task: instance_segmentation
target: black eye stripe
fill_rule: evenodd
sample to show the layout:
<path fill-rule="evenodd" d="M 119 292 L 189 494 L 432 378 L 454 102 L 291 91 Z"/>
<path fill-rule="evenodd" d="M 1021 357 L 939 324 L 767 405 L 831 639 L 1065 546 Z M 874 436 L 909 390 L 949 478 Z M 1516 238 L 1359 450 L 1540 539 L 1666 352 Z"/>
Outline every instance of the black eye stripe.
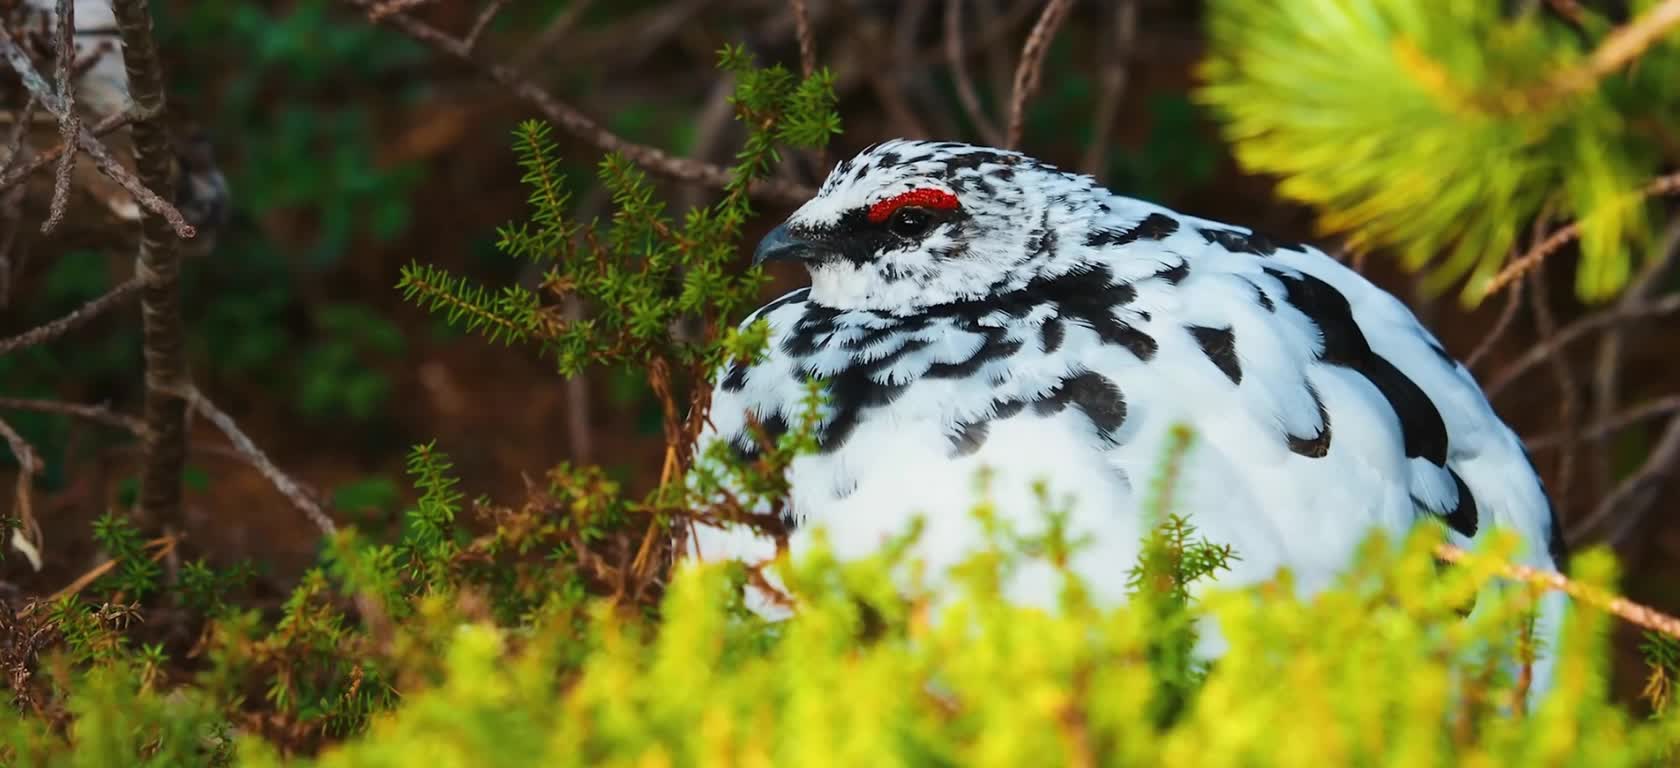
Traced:
<path fill-rule="evenodd" d="M 851 209 L 842 214 L 835 223 L 821 226 L 792 226 L 792 234 L 823 247 L 835 257 L 860 265 L 874 262 L 881 253 L 904 248 L 907 240 L 914 241 L 943 224 L 963 222 L 969 215 L 966 211 L 933 209 L 919 206 L 906 206 L 898 211 L 914 210 L 926 217 L 927 223 L 916 235 L 911 236 L 895 233 L 892 229 L 898 213 L 879 223 L 869 221 L 866 207 Z"/>

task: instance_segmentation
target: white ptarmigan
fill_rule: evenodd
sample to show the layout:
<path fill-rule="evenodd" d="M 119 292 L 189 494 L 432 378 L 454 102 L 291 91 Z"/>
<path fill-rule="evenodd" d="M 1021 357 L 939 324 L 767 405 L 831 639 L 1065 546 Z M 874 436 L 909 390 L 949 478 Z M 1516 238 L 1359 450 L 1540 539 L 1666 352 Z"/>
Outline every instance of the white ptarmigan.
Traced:
<path fill-rule="evenodd" d="M 1070 535 L 1089 539 L 1072 564 L 1100 600 L 1122 600 L 1143 532 L 1141 505 L 1173 424 L 1189 425 L 1196 435 L 1174 493 L 1175 505 L 1210 541 L 1233 546 L 1240 558 L 1217 582 L 1236 586 L 1264 580 L 1288 566 L 1305 594 L 1326 587 L 1375 528 L 1401 535 L 1423 518 L 1441 519 L 1461 546 L 1497 527 L 1524 537 L 1523 563 L 1552 570 L 1564 555 L 1551 503 L 1518 437 L 1497 417 L 1474 380 L 1400 301 L 1318 250 L 1113 194 L 1095 181 L 1014 152 L 957 143 L 897 140 L 878 144 L 837 165 L 816 195 L 759 243 L 754 262 L 795 259 L 808 268 L 812 285 L 781 297 L 748 317 L 769 319 L 769 351 L 759 363 L 720 370 L 708 430 L 700 441 L 725 440 L 739 453 L 756 453 L 748 412 L 774 437 L 798 421 L 807 377 L 823 378 L 828 396 L 817 435 L 820 450 L 791 464 L 790 549 L 796 557 L 812 525 L 825 526 L 838 557 L 867 556 L 921 513 L 926 526 L 915 552 L 936 573 L 969 551 L 980 535 L 971 515 L 978 468 L 987 467 L 998 513 L 1029 532 L 1043 523 L 1031 484 L 1042 479 L 1054 501 L 1071 500 Z M 690 540 L 690 556 L 758 560 L 775 556 L 775 544 L 743 527 L 701 527 Z M 1048 565 L 1017 571 L 1005 592 L 1023 603 L 1054 604 L 1056 584 Z M 1539 635 L 1554 636 L 1561 596 L 1542 605 Z M 1535 668 L 1535 689 L 1545 689 L 1551 664 L 1543 659 Z"/>

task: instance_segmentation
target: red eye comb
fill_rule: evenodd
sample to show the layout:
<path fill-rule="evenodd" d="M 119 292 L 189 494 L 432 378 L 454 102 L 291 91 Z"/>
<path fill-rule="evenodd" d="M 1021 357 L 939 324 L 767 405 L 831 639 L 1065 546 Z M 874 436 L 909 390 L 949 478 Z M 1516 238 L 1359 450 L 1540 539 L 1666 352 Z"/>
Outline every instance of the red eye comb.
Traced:
<path fill-rule="evenodd" d="M 909 191 L 881 201 L 871 205 L 866 216 L 871 223 L 879 224 L 884 222 L 898 209 L 908 206 L 922 207 L 941 210 L 954 210 L 959 208 L 959 202 L 955 195 L 942 190 L 930 188 L 923 188 Z"/>

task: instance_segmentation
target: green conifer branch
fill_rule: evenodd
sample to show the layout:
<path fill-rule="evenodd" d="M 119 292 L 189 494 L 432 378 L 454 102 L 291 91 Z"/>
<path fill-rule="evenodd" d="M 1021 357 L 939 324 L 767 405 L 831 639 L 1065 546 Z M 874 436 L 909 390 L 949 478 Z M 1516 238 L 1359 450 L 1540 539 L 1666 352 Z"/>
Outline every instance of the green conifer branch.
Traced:
<path fill-rule="evenodd" d="M 1419 4 L 1404 0 L 1217 0 L 1209 9 L 1210 54 L 1201 71 L 1207 84 L 1195 97 L 1218 112 L 1239 162 L 1251 171 L 1280 176 L 1279 192 L 1319 208 L 1321 231 L 1342 236 L 1355 249 L 1393 248 L 1409 268 L 1435 266 L 1424 285 L 1437 291 L 1464 279 L 1463 299 L 1478 302 L 1531 221 L 1548 207 L 1578 221 L 1583 259 L 1576 276 L 1577 293 L 1590 300 L 1608 297 L 1625 285 L 1653 227 L 1635 192 L 1661 168 L 1661 142 L 1630 128 L 1644 119 L 1663 119 L 1680 111 L 1680 93 L 1664 83 L 1680 70 L 1680 45 L 1658 43 L 1656 35 L 1616 32 L 1598 15 L 1582 28 L 1607 30 L 1597 53 L 1588 53 L 1578 33 L 1544 13 L 1507 18 L 1498 3 Z M 1666 3 L 1635 22 L 1648 31 L 1666 10 Z M 1639 67 L 1622 72 L 1632 55 L 1641 55 Z"/>

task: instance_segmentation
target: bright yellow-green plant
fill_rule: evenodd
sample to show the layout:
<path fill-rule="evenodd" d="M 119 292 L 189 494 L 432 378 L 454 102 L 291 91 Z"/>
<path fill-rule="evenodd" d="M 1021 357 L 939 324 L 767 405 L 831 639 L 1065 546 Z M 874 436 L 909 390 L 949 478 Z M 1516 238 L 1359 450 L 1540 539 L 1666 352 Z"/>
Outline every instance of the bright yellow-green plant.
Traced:
<path fill-rule="evenodd" d="M 1496 556 L 1443 570 L 1432 556 L 1441 534 L 1426 528 L 1398 547 L 1375 538 L 1362 550 L 1361 565 L 1332 590 L 1310 600 L 1294 598 L 1286 577 L 1253 589 L 1213 593 L 1190 611 L 1215 618 L 1231 650 L 1209 669 L 1176 716 L 1160 718 L 1159 699 L 1176 694 L 1150 658 L 1174 631 L 1144 599 L 1111 609 L 1091 606 L 1070 573 L 1063 603 L 1053 611 L 1005 603 L 996 587 L 1001 569 L 1032 555 L 1002 535 L 964 564 L 957 595 L 931 609 L 931 595 L 890 587 L 908 567 L 898 547 L 868 561 L 836 562 L 822 546 L 784 570 L 802 609 L 782 625 L 764 625 L 735 607 L 740 573 L 735 566 L 682 567 L 665 597 L 657 625 L 598 604 L 585 632 L 588 651 L 574 667 L 569 660 L 575 628 L 540 624 L 515 631 L 484 622 L 458 624 L 446 643 L 441 680 L 375 719 L 367 733 L 300 765 L 341 766 L 711 765 L 886 766 L 1136 765 L 1141 766 L 1672 766 L 1680 719 L 1674 712 L 1644 720 L 1606 698 L 1606 616 L 1589 606 L 1570 613 L 1554 694 L 1526 712 L 1519 680 L 1486 648 L 1507 646 L 1530 606 L 1524 589 L 1483 594 L 1496 605 L 1463 620 L 1462 602 L 1497 577 Z M 1580 580 L 1608 584 L 1614 567 L 1607 555 L 1592 552 L 1576 560 Z M 287 763 L 261 744 L 240 742 L 240 764 L 273 767 Z M 1490 554 L 1509 552 L 1513 539 L 1501 539 Z"/>
<path fill-rule="evenodd" d="M 1618 30 L 1589 3 L 1568 3 L 1578 20 L 1573 25 L 1539 3 L 1390 0 L 1214 0 L 1208 4 L 1210 49 L 1197 99 L 1214 108 L 1239 161 L 1248 170 L 1281 176 L 1280 193 L 1318 207 L 1323 231 L 1345 235 L 1351 248 L 1390 247 L 1415 269 L 1447 254 L 1426 284 L 1438 291 L 1469 274 L 1462 297 L 1479 301 L 1529 221 L 1546 211 L 1579 220 L 1582 257 L 1575 284 L 1584 299 L 1606 299 L 1624 285 L 1651 229 L 1644 188 L 1652 177 L 1677 161 L 1671 137 L 1680 125 L 1680 9 L 1663 0 L 1633 0 L 1633 22 Z"/>

